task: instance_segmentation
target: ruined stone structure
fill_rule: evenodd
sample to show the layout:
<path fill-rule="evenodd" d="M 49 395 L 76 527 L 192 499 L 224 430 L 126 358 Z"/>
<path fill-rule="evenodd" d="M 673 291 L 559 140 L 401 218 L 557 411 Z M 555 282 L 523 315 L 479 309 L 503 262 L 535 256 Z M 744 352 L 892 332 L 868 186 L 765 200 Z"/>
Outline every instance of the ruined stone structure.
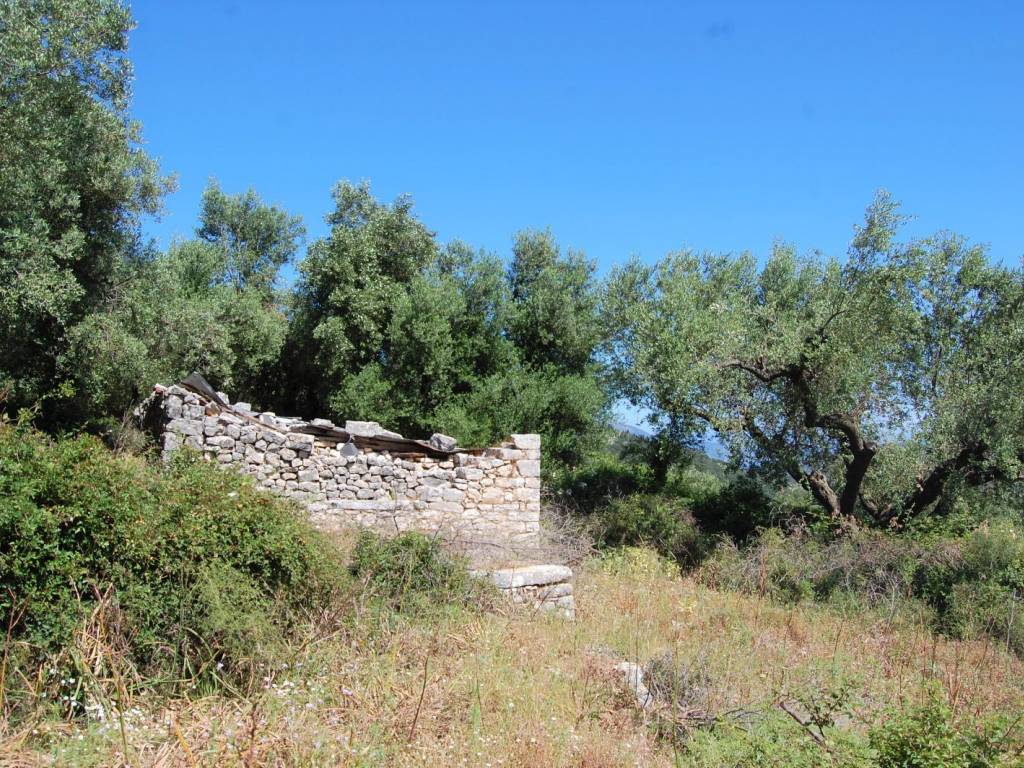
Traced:
<path fill-rule="evenodd" d="M 542 611 L 553 611 L 571 619 L 575 617 L 575 601 L 572 581 L 573 573 L 566 565 L 521 565 L 516 567 L 473 571 L 474 575 L 490 580 L 513 604 L 528 605 Z"/>
<path fill-rule="evenodd" d="M 484 560 L 516 560 L 536 546 L 540 529 L 540 437 L 534 434 L 514 435 L 500 446 L 479 450 L 459 450 L 452 439 L 436 434 L 429 443 L 407 440 L 370 422 L 347 422 L 343 429 L 319 418 L 310 422 L 250 411 L 246 403 L 229 404 L 221 392 L 210 398 L 179 386 L 157 387 L 147 407 L 147 421 L 160 436 L 164 457 L 187 445 L 213 460 L 253 477 L 258 486 L 302 502 L 309 510 L 313 524 L 326 529 L 356 524 L 391 533 L 414 530 L 440 536 L 450 545 Z"/>

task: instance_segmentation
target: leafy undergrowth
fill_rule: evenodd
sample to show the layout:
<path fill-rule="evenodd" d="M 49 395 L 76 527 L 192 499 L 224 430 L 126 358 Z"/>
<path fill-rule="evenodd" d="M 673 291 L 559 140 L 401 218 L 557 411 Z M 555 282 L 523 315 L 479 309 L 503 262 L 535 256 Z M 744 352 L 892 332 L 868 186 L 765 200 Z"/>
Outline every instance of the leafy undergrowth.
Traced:
<path fill-rule="evenodd" d="M 1024 664 L 997 642 L 946 640 L 910 617 L 867 612 L 851 617 L 812 604 L 784 605 L 735 592 L 716 591 L 682 576 L 646 550 L 630 550 L 589 563 L 577 574 L 577 621 L 451 605 L 430 615 L 401 612 L 372 599 L 355 598 L 350 617 L 332 633 L 292 647 L 251 696 L 187 695 L 172 699 L 140 696 L 102 721 L 37 718 L 5 733 L 0 760 L 17 764 L 185 766 L 581 766 L 964 766 L 1013 765 L 1020 740 L 1013 720 L 1024 707 Z M 613 667 L 624 658 L 646 664 L 652 688 L 663 698 L 643 713 Z M 694 709 L 711 718 L 693 718 Z M 674 685 L 682 699 L 672 701 Z"/>
<path fill-rule="evenodd" d="M 344 563 L 331 543 L 302 519 L 297 508 L 256 490 L 250 481 L 187 455 L 164 469 L 137 458 L 112 453 L 97 439 L 85 436 L 54 440 L 32 430 L 0 421 L 0 624 L 6 638 L 0 663 L 0 713 L 17 721 L 47 701 L 47 712 L 74 717 L 103 717 L 142 690 L 170 695 L 194 690 L 245 692 L 255 673 L 275 663 L 306 632 L 306 628 L 345 591 Z"/>

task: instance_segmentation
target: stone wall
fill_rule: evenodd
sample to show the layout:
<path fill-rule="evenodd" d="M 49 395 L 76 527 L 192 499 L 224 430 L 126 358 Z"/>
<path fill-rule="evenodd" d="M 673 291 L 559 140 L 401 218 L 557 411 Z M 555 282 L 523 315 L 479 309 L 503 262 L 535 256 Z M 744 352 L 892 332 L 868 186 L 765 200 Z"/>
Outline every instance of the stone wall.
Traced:
<path fill-rule="evenodd" d="M 217 392 L 226 407 L 179 386 L 157 387 L 146 407 L 146 420 L 159 435 L 165 459 L 184 445 L 253 478 L 259 486 L 302 502 L 309 510 L 313 522 L 324 529 L 356 524 L 391 533 L 415 530 L 437 535 L 459 550 L 490 560 L 518 559 L 538 544 L 540 526 L 540 437 L 532 434 L 514 435 L 500 446 L 479 450 L 459 450 L 439 436 L 445 452 L 367 450 L 306 434 L 300 430 L 335 428 L 330 422 L 318 419 L 310 422 L 250 411 L 246 403 L 227 406 L 227 397 Z M 370 422 L 347 422 L 344 429 L 355 435 L 403 438 Z"/>

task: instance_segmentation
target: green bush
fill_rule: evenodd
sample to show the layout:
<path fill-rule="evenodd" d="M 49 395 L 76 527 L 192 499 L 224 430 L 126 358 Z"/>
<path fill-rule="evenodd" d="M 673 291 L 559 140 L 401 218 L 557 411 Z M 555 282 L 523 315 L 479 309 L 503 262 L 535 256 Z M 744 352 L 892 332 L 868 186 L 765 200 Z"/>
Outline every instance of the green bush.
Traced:
<path fill-rule="evenodd" d="M 628 462 L 608 453 L 591 456 L 587 462 L 578 467 L 561 469 L 552 478 L 552 485 L 558 494 L 570 500 L 574 506 L 585 514 L 589 514 L 612 502 L 637 493 L 652 493 L 655 489 L 655 480 L 653 471 L 647 464 Z"/>
<path fill-rule="evenodd" d="M 717 589 L 728 589 L 766 596 L 786 604 L 814 597 L 814 577 L 819 556 L 819 544 L 812 540 L 798 540 L 793 537 L 787 537 L 778 529 L 763 529 L 742 548 L 729 537 L 722 537 L 710 556 L 702 565 L 697 575 L 702 582 Z"/>
<path fill-rule="evenodd" d="M 955 555 L 938 560 L 934 559 L 923 562 L 916 575 L 915 592 L 937 610 L 942 628 L 955 636 L 964 637 L 990 636 L 1006 643 L 1008 648 L 1024 654 L 1024 539 L 1016 526 L 1007 521 L 984 525 L 946 547 L 955 549 Z"/>
<path fill-rule="evenodd" d="M 743 541 L 761 527 L 771 525 L 772 519 L 771 500 L 757 481 L 749 478 L 742 477 L 733 480 L 716 492 L 708 495 L 693 504 L 693 515 L 704 531 L 714 534 L 725 534 L 738 541 Z"/>
<path fill-rule="evenodd" d="M 140 459 L 113 454 L 92 436 L 52 440 L 26 428 L 0 424 L 0 623 L 11 627 L 23 663 L 40 663 L 44 658 L 67 657 L 75 635 L 102 600 L 110 604 L 108 613 L 119 616 L 111 643 L 123 648 L 129 662 L 144 675 L 181 680 L 207 675 L 225 680 L 248 671 L 286 637 L 298 616 L 322 606 L 335 595 L 345 571 L 332 546 L 285 503 L 257 491 L 250 481 L 184 454 L 168 468 L 153 467 Z"/>
<path fill-rule="evenodd" d="M 465 562 L 447 553 L 437 540 L 415 532 L 404 533 L 394 538 L 386 538 L 369 531 L 361 531 L 355 546 L 350 570 L 352 575 L 364 582 L 371 595 L 383 600 L 397 610 L 412 611 L 440 604 L 470 604 L 481 588 L 475 580 L 471 578 Z"/>
<path fill-rule="evenodd" d="M 669 472 L 664 493 L 683 500 L 691 505 L 700 502 L 717 494 L 727 483 L 717 476 L 691 465 L 686 467 L 676 468 Z"/>
<path fill-rule="evenodd" d="M 699 562 L 709 548 L 709 539 L 698 530 L 690 513 L 680 501 L 668 497 L 653 495 L 633 495 L 614 500 L 596 513 L 593 519 L 592 528 L 597 543 L 606 546 L 631 546 L 644 545 L 652 547 L 665 556 L 674 558 L 682 564 L 693 565 Z"/>
<path fill-rule="evenodd" d="M 947 706 L 936 699 L 926 705 L 904 712 L 894 712 L 870 733 L 871 745 L 877 753 L 878 768 L 993 768 L 997 766 L 1020 765 L 1020 758 L 1013 755 L 1012 730 L 1005 722 L 991 721 L 968 728 L 956 725 Z"/>
<path fill-rule="evenodd" d="M 765 595 L 785 603 L 809 599 L 849 606 L 878 608 L 893 613 L 909 607 L 927 612 L 935 621 L 936 628 L 954 636 L 966 638 L 989 636 L 1005 644 L 1007 648 L 1024 655 L 1024 540 L 1014 525 L 1003 522 L 980 527 L 965 538 L 926 537 L 922 538 L 868 530 L 852 531 L 841 537 L 816 536 L 798 532 L 787 535 L 775 528 L 761 529 L 742 546 L 723 538 L 702 563 L 697 577 L 709 586 Z"/>
<path fill-rule="evenodd" d="M 836 730 L 828 733 L 829 749 L 824 749 L 788 717 L 780 713 L 770 713 L 747 727 L 725 723 L 718 725 L 711 729 L 694 731 L 682 744 L 677 763 L 681 768 L 704 768 L 708 766 L 728 766 L 732 768 L 873 768 L 867 748 L 862 739 Z"/>
<path fill-rule="evenodd" d="M 914 585 L 919 569 L 938 566 L 950 556 L 942 546 L 928 547 L 912 540 L 874 531 L 856 531 L 840 538 L 821 538 L 803 533 L 785 534 L 775 527 L 759 530 L 742 548 L 730 540 L 721 542 L 701 570 L 700 578 L 710 585 L 767 595 L 783 602 L 811 599 L 847 603 L 851 601 L 873 607 L 885 606 L 893 610 L 914 595 Z"/>

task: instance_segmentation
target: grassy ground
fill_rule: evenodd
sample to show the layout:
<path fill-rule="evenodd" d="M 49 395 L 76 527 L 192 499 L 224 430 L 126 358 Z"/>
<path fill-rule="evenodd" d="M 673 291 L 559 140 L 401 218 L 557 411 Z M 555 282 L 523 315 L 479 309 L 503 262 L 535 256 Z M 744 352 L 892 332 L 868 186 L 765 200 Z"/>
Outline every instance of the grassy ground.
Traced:
<path fill-rule="evenodd" d="M 401 617 L 358 606 L 330 635 L 314 635 L 260 680 L 249 696 L 229 698 L 196 691 L 190 698 L 167 703 L 139 698 L 115 707 L 106 722 L 72 723 L 43 718 L 2 734 L 0 765 L 165 766 L 581 766 L 769 765 L 750 750 L 752 735 L 780 745 L 778 765 L 837 764 L 829 751 L 779 707 L 780 701 L 800 719 L 825 707 L 846 711 L 824 735 L 835 742 L 864 733 L 892 706 L 909 706 L 937 695 L 964 723 L 1024 709 L 1024 665 L 994 642 L 958 642 L 932 635 L 912 616 L 849 615 L 815 606 L 784 607 L 734 593 L 712 591 L 678 575 L 645 552 L 631 552 L 587 563 L 577 574 L 577 621 L 513 612 L 480 612 L 441 608 L 428 618 Z M 728 724 L 687 738 L 667 737 L 656 713 L 641 714 L 613 666 L 623 659 L 645 662 L 656 657 L 686 668 L 701 682 L 703 705 L 718 714 L 741 711 L 743 727 Z M 782 751 L 801 753 L 808 762 L 783 762 Z"/>

